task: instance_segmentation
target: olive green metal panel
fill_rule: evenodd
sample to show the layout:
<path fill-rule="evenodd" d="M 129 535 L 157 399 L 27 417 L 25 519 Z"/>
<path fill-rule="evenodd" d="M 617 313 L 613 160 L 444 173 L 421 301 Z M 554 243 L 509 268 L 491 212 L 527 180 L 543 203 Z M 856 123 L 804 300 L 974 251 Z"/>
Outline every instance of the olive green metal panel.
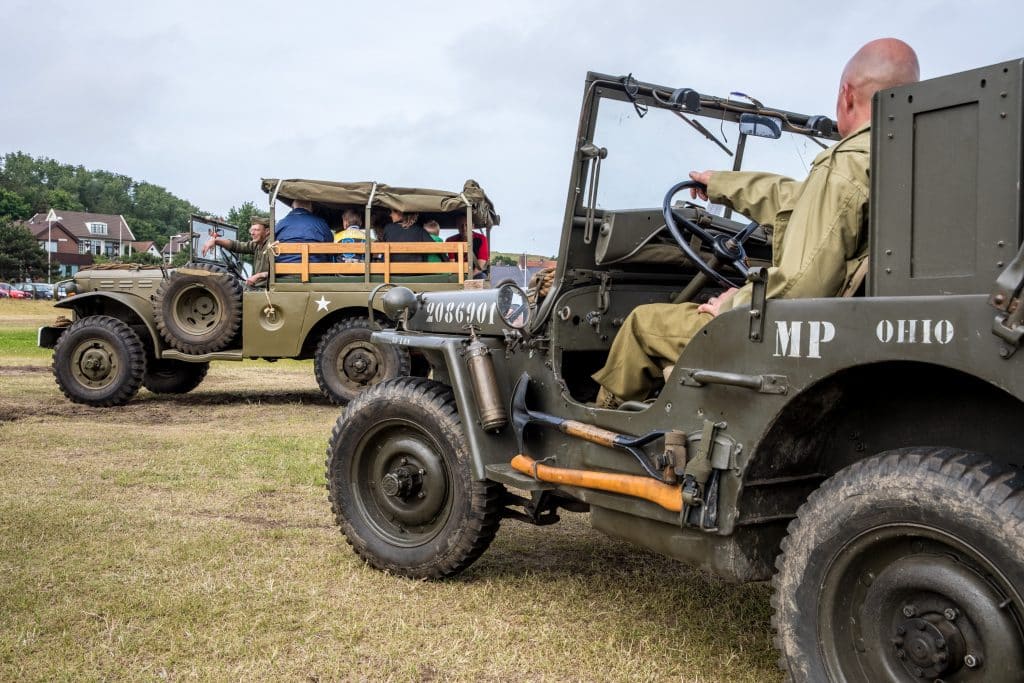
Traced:
<path fill-rule="evenodd" d="M 871 268 L 868 293 L 879 296 L 983 293 L 989 291 L 997 275 L 1016 252 L 1022 236 L 1021 174 L 1024 161 L 1024 115 L 1022 109 L 1024 62 L 1018 60 L 888 90 L 876 95 L 872 141 Z"/>
<path fill-rule="evenodd" d="M 78 318 L 98 312 L 120 318 L 118 307 L 122 307 L 129 310 L 142 321 L 148 331 L 157 353 L 164 347 L 163 341 L 157 331 L 151 303 L 148 298 L 141 298 L 140 294 L 127 287 L 128 291 L 98 291 L 82 293 L 58 303 L 54 307 L 74 309 Z M 143 291 L 148 293 L 149 287 L 144 287 Z"/>
<path fill-rule="evenodd" d="M 269 299 L 266 291 L 248 291 L 243 294 L 243 324 L 242 329 L 243 355 L 247 357 L 288 357 L 297 355 L 302 345 L 302 332 L 310 306 L 315 306 L 309 292 L 273 292 Z"/>

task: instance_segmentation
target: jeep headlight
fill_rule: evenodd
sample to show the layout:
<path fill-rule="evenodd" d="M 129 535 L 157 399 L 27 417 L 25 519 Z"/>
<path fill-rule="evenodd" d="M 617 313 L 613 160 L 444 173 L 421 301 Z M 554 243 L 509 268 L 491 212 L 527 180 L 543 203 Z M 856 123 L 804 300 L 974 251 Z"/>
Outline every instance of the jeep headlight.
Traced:
<path fill-rule="evenodd" d="M 511 283 L 505 283 L 498 288 L 498 312 L 505 324 L 514 329 L 523 329 L 528 325 L 530 316 L 530 305 L 526 294 L 520 287 Z"/>

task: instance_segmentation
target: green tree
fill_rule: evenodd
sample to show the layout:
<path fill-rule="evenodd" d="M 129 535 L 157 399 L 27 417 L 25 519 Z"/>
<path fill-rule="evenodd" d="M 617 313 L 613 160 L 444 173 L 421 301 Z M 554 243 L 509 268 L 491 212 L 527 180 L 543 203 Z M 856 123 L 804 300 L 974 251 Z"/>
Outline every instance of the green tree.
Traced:
<path fill-rule="evenodd" d="M 229 210 L 226 222 L 239 228 L 238 239 L 241 241 L 248 241 L 251 237 L 249 230 L 253 217 L 264 217 L 267 215 L 258 210 L 255 204 L 251 201 L 247 201 L 238 207 L 233 207 Z"/>
<path fill-rule="evenodd" d="M 145 265 L 157 265 L 161 263 L 162 259 L 153 255 L 148 252 L 136 252 L 121 260 L 125 263 L 131 263 Z"/>
<path fill-rule="evenodd" d="M 43 276 L 46 272 L 46 255 L 30 232 L 20 225 L 15 225 L 7 221 L 0 220 L 0 278 L 7 280 L 15 279 L 20 280 Z"/>
<path fill-rule="evenodd" d="M 49 158 L 35 158 L 21 152 L 5 154 L 0 161 L 0 188 L 19 195 L 30 206 L 30 212 L 45 212 L 51 207 L 59 211 L 81 211 L 124 216 L 139 240 L 154 240 L 163 246 L 170 236 L 186 229 L 189 214 L 201 212 L 196 206 L 175 196 L 162 187 L 143 181 L 136 181 L 126 175 L 65 164 Z"/>
<path fill-rule="evenodd" d="M 177 268 L 185 265 L 191 258 L 191 245 L 185 245 L 180 251 L 173 256 L 171 264 L 171 267 Z"/>
<path fill-rule="evenodd" d="M 23 220 L 31 217 L 32 213 L 32 208 L 29 202 L 16 192 L 0 187 L 0 219 Z"/>
<path fill-rule="evenodd" d="M 514 266 L 518 266 L 519 264 L 518 260 L 506 254 L 497 254 L 491 256 L 491 263 L 497 265 Z"/>
<path fill-rule="evenodd" d="M 65 189 L 59 188 L 47 190 L 42 194 L 46 207 L 38 209 L 40 212 L 47 211 L 52 208 L 59 213 L 61 211 L 85 211 L 84 205 L 78 200 L 77 196 Z"/>

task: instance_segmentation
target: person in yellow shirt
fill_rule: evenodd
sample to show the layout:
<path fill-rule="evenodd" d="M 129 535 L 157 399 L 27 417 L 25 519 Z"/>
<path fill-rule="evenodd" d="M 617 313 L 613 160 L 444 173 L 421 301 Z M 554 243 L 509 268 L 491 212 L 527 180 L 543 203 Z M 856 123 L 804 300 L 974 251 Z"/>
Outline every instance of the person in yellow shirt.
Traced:
<path fill-rule="evenodd" d="M 919 64 L 914 50 L 901 40 L 886 38 L 868 42 L 849 61 L 842 72 L 837 100 L 837 124 L 842 140 L 816 157 L 807 178 L 803 182 L 768 173 L 707 171 L 690 173 L 690 178 L 706 186 L 706 192 L 693 190 L 693 194 L 727 206 L 761 224 L 773 226 L 773 264 L 768 270 L 768 298 L 830 297 L 840 293 L 849 276 L 867 252 L 867 216 L 871 102 L 875 91 L 919 81 Z M 676 362 L 683 349 L 698 331 L 719 313 L 750 303 L 751 285 L 728 290 L 704 304 L 650 304 L 637 307 L 629 314 L 614 340 L 604 367 L 592 376 L 599 385 L 598 406 L 612 408 L 626 400 L 644 400 L 660 382 L 663 368 Z"/>
<path fill-rule="evenodd" d="M 357 248 L 359 252 L 342 254 L 343 262 L 362 262 L 364 258 L 364 246 L 367 239 L 365 231 L 362 226 L 362 219 L 358 212 L 348 208 L 342 215 L 342 230 L 335 232 L 334 237 L 335 243 L 351 244 L 353 248 Z"/>

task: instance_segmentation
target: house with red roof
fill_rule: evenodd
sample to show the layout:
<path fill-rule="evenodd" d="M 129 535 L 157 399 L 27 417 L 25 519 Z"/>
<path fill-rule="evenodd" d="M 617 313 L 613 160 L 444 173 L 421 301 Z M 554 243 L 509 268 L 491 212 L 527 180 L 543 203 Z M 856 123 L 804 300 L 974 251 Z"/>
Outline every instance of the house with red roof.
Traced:
<path fill-rule="evenodd" d="M 52 210 L 50 214 L 38 212 L 23 224 L 39 243 L 41 248 L 49 252 L 51 261 L 59 267 L 60 276 L 68 277 L 74 275 L 80 267 L 92 264 L 95 256 L 101 255 L 110 258 L 130 255 L 133 251 L 132 244 L 137 240 L 123 216 L 81 212 Z"/>

